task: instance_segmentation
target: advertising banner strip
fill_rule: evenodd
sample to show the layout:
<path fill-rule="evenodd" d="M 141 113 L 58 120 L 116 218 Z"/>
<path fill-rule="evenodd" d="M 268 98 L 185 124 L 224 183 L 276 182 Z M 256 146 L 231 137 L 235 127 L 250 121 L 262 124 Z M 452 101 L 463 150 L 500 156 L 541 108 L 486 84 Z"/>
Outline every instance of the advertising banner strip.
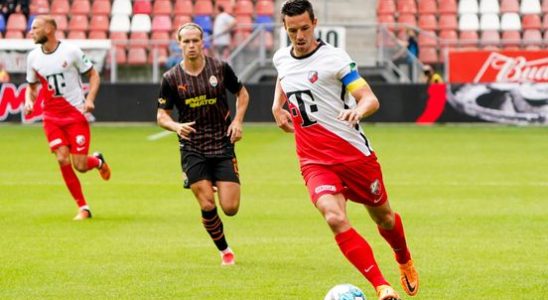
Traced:
<path fill-rule="evenodd" d="M 495 82 L 500 83 L 548 83 L 548 50 L 537 50 L 533 51 L 449 51 L 449 73 L 448 83 L 491 83 Z"/>

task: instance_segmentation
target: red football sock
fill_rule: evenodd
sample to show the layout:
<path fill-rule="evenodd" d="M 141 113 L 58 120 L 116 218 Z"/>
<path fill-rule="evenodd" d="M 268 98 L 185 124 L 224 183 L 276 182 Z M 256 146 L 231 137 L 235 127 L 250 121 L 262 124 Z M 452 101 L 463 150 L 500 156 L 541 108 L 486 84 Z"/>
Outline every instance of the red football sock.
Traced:
<path fill-rule="evenodd" d="M 335 237 L 339 247 L 345 256 L 366 278 L 374 287 L 381 285 L 390 285 L 383 276 L 376 262 L 371 248 L 365 239 L 361 236 L 352 228 L 344 232 L 337 234 Z"/>
<path fill-rule="evenodd" d="M 389 244 L 394 251 L 396 259 L 399 264 L 403 264 L 407 262 L 411 259 L 411 256 L 408 248 L 406 242 L 404 230 L 400 215 L 397 213 L 395 213 L 395 225 L 391 230 L 387 230 L 382 228 L 378 225 L 378 230 L 379 232 Z"/>
<path fill-rule="evenodd" d="M 97 157 L 93 156 L 88 156 L 87 159 L 87 169 L 90 170 L 94 168 L 96 168 L 100 165 L 100 161 Z"/>
<path fill-rule="evenodd" d="M 64 181 L 65 181 L 66 185 L 79 208 L 80 207 L 87 205 L 86 201 L 83 195 L 81 186 L 80 182 L 70 163 L 66 165 L 62 165 L 60 166 Z"/>

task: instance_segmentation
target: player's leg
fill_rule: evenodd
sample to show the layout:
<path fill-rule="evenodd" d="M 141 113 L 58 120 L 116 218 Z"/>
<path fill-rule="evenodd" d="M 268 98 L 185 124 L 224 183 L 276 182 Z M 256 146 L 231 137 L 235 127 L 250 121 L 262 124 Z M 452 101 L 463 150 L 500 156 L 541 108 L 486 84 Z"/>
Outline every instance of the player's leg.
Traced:
<path fill-rule="evenodd" d="M 98 169 L 101 176 L 104 180 L 110 180 L 110 168 L 106 162 L 103 155 L 100 153 L 95 153 L 92 155 L 88 155 L 91 137 L 89 124 L 85 121 L 72 124 L 66 127 L 67 136 L 70 142 L 70 151 L 72 155 L 72 161 L 74 168 L 78 171 L 83 173 L 93 169 Z"/>
<path fill-rule="evenodd" d="M 232 216 L 236 215 L 239 209 L 240 201 L 240 185 L 237 161 L 234 155 L 234 158 L 219 159 L 215 160 L 213 164 L 211 165 L 213 178 L 218 190 L 219 203 L 224 213 L 228 216 Z"/>
<path fill-rule="evenodd" d="M 407 244 L 403 224 L 400 215 L 392 210 L 388 201 L 379 206 L 366 206 L 371 217 L 374 220 L 378 227 L 378 231 L 389 244 L 393 250 L 400 269 L 400 281 L 403 288 L 408 295 L 413 296 L 418 293 L 419 285 L 419 280 L 418 273 L 415 268 Z"/>

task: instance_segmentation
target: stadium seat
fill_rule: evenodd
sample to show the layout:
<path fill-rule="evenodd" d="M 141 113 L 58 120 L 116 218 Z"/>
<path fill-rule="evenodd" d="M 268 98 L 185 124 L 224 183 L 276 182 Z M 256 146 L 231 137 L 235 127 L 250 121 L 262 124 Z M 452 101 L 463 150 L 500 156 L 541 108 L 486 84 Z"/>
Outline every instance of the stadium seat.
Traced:
<path fill-rule="evenodd" d="M 398 23 L 405 24 L 411 26 L 416 26 L 417 24 L 417 22 L 414 14 L 402 14 L 404 15 L 399 15 L 398 19 Z"/>
<path fill-rule="evenodd" d="M 48 0 L 36 0 L 31 2 L 29 6 L 30 15 L 49 14 L 50 12 L 50 5 Z"/>
<path fill-rule="evenodd" d="M 424 49 L 423 47 L 419 53 L 419 59 L 422 63 L 427 64 L 435 64 L 439 62 L 438 53 L 436 48 L 432 47 L 425 47 Z"/>
<path fill-rule="evenodd" d="M 131 20 L 130 31 L 133 32 L 147 32 L 147 33 L 151 31 L 151 22 L 150 17 L 149 15 L 141 14 L 137 14 L 133 16 Z"/>
<path fill-rule="evenodd" d="M 505 49 L 511 48 L 515 49 L 516 48 L 520 49 L 519 48 L 521 45 L 521 35 L 520 31 L 502 31 L 502 41 L 501 39 L 502 44 Z"/>
<path fill-rule="evenodd" d="M 256 17 L 255 22 L 256 25 L 263 24 L 264 24 L 265 31 L 266 30 L 272 32 L 274 31 L 274 21 L 272 16 L 264 15 L 260 15 Z"/>
<path fill-rule="evenodd" d="M 89 33 L 89 39 L 106 39 L 108 38 L 107 31 L 99 30 L 91 30 Z"/>
<path fill-rule="evenodd" d="M 60 30 L 56 31 L 55 35 L 57 39 L 62 40 L 66 39 L 66 35 L 64 31 L 58 31 Z"/>
<path fill-rule="evenodd" d="M 6 31 L 4 38 L 7 39 L 23 39 L 24 37 L 23 32 L 18 30 L 10 30 Z"/>
<path fill-rule="evenodd" d="M 134 14 L 151 14 L 152 10 L 152 4 L 150 0 L 137 0 L 133 2 L 133 5 L 132 10 Z"/>
<path fill-rule="evenodd" d="M 65 14 L 65 15 L 69 14 L 70 8 L 69 1 L 67 0 L 52 0 L 50 8 L 50 13 L 53 14 Z"/>
<path fill-rule="evenodd" d="M 109 0 L 94 0 L 92 6 L 91 11 L 93 16 L 96 15 L 110 15 L 111 11 L 111 4 Z"/>
<path fill-rule="evenodd" d="M 71 30 L 80 31 L 87 31 L 89 28 L 89 24 L 88 17 L 85 15 L 72 15 L 69 22 L 69 27 L 67 27 Z"/>
<path fill-rule="evenodd" d="M 275 11 L 274 2 L 270 0 L 258 0 L 255 5 L 255 9 L 257 16 L 273 16 Z"/>
<path fill-rule="evenodd" d="M 377 15 L 394 15 L 396 12 L 396 5 L 394 1 L 395 0 L 379 0 L 377 4 Z"/>
<path fill-rule="evenodd" d="M 186 23 L 188 23 L 192 21 L 191 17 L 187 15 L 177 15 L 173 17 L 172 26 L 172 31 L 176 31 L 182 25 Z"/>
<path fill-rule="evenodd" d="M 128 42 L 128 36 L 126 32 L 111 32 L 109 37 L 113 44 L 116 48 L 125 49 Z"/>
<path fill-rule="evenodd" d="M 545 48 L 547 44 L 548 46 L 548 30 L 544 32 L 544 42 Z"/>
<path fill-rule="evenodd" d="M 542 29 L 542 23 L 539 15 L 535 14 L 530 14 L 526 15 L 522 15 L 522 27 L 524 30 L 527 29 Z"/>
<path fill-rule="evenodd" d="M 543 0 L 541 9 L 543 14 L 548 14 L 548 0 Z"/>
<path fill-rule="evenodd" d="M 438 36 L 440 40 L 440 44 L 442 48 L 446 48 L 447 47 L 451 48 L 455 47 L 458 43 L 458 36 L 456 30 L 441 30 Z"/>
<path fill-rule="evenodd" d="M 505 31 L 510 30 L 521 30 L 521 21 L 519 15 L 516 13 L 504 13 L 501 18 L 501 30 Z"/>
<path fill-rule="evenodd" d="M 500 23 L 498 14 L 482 14 L 480 20 L 480 29 L 481 31 L 485 31 L 500 30 Z"/>
<path fill-rule="evenodd" d="M 150 40 L 147 32 L 131 32 L 130 35 L 128 42 L 128 46 L 131 48 L 132 47 L 141 47 L 146 48 L 149 46 L 149 42 Z"/>
<path fill-rule="evenodd" d="M 171 40 L 170 37 L 169 33 L 164 31 L 153 31 L 150 38 L 150 43 L 151 45 L 163 48 L 167 48 Z"/>
<path fill-rule="evenodd" d="M 501 0 L 500 7 L 500 12 L 503 13 L 518 13 L 519 11 L 519 4 L 518 0 Z"/>
<path fill-rule="evenodd" d="M 87 0 L 75 0 L 72 4 L 70 8 L 70 13 L 73 15 L 89 15 L 91 8 L 90 2 Z"/>
<path fill-rule="evenodd" d="M 499 46 L 500 42 L 500 36 L 498 32 L 499 31 L 490 30 L 486 31 L 481 32 L 481 45 L 484 46 Z"/>
<path fill-rule="evenodd" d="M 422 31 L 419 33 L 418 40 L 419 48 L 422 49 L 422 47 L 430 47 L 428 46 L 436 47 L 438 43 L 437 40 L 436 35 L 434 31 Z"/>
<path fill-rule="evenodd" d="M 436 17 L 432 14 L 422 14 L 424 15 L 419 15 L 418 25 L 420 29 L 425 30 L 438 30 L 438 23 Z"/>
<path fill-rule="evenodd" d="M 152 12 L 153 16 L 160 15 L 164 15 L 171 16 L 173 9 L 172 5 L 170 0 L 155 0 L 153 5 Z"/>
<path fill-rule="evenodd" d="M 398 0 L 396 4 L 397 12 L 400 14 L 415 14 L 417 13 L 417 9 L 416 5 L 415 0 Z"/>
<path fill-rule="evenodd" d="M 153 64 L 154 57 L 155 53 L 158 58 L 158 61 L 157 62 L 162 65 L 166 62 L 169 55 L 168 54 L 167 48 L 159 47 L 154 47 L 150 49 L 148 59 L 148 64 Z"/>
<path fill-rule="evenodd" d="M 520 12 L 522 15 L 529 14 L 540 14 L 542 11 L 541 6 L 539 0 L 522 0 L 521 3 L 520 8 Z"/>
<path fill-rule="evenodd" d="M 532 47 L 528 47 L 529 46 L 536 46 L 540 47 L 541 46 L 543 41 L 542 36 L 540 30 L 530 29 L 526 30 L 524 30 L 523 35 L 523 44 L 530 49 L 532 49 Z"/>
<path fill-rule="evenodd" d="M 99 31 L 108 31 L 110 23 L 109 18 L 107 15 L 95 15 L 95 14 L 91 17 L 90 24 L 90 30 Z"/>
<path fill-rule="evenodd" d="M 76 30 L 72 30 L 68 32 L 67 39 L 86 39 L 86 33 L 83 31 Z"/>
<path fill-rule="evenodd" d="M 127 60 L 127 54 L 125 49 L 120 48 L 116 48 L 115 51 L 116 64 L 126 64 Z M 107 55 L 107 63 L 111 62 L 110 61 L 110 55 Z"/>
<path fill-rule="evenodd" d="M 252 16 L 254 13 L 254 9 L 253 2 L 249 0 L 237 0 L 236 5 L 234 10 L 234 14 L 237 16 Z"/>
<path fill-rule="evenodd" d="M 236 15 L 236 23 L 237 25 L 235 29 L 236 32 L 251 32 L 253 28 L 253 21 L 251 16 L 245 15 Z"/>
<path fill-rule="evenodd" d="M 117 14 L 112 16 L 110 23 L 109 30 L 111 32 L 129 32 L 130 30 L 130 20 L 128 15 L 121 14 Z"/>
<path fill-rule="evenodd" d="M 383 24 L 391 31 L 395 30 L 394 29 L 394 25 L 390 25 L 396 22 L 395 21 L 394 15 L 387 14 L 377 15 L 377 21 L 379 24 Z"/>
<path fill-rule="evenodd" d="M 479 10 L 478 3 L 476 0 L 460 0 L 458 3 L 458 13 L 459 15 L 468 14 L 477 14 Z"/>
<path fill-rule="evenodd" d="M 114 0 L 112 4 L 111 11 L 112 16 L 121 15 L 129 16 L 132 15 L 132 8 L 131 1 L 129 0 Z"/>
<path fill-rule="evenodd" d="M 193 5 L 191 0 L 176 0 L 174 6 L 174 12 L 173 12 L 175 16 L 181 15 L 190 16 L 193 14 Z"/>
<path fill-rule="evenodd" d="M 458 24 L 457 20 L 456 15 L 452 14 L 445 14 L 440 16 L 439 23 L 439 29 L 442 30 L 454 30 L 458 29 Z"/>
<path fill-rule="evenodd" d="M 66 31 L 68 28 L 68 24 L 67 15 L 52 15 L 52 16 L 56 22 L 58 31 Z"/>
<path fill-rule="evenodd" d="M 443 15 L 444 14 L 456 14 L 457 12 L 457 4 L 456 0 L 441 0 L 443 1 L 439 1 L 438 12 Z"/>
<path fill-rule="evenodd" d="M 479 29 L 479 23 L 478 16 L 475 14 L 462 14 L 464 15 L 460 15 L 459 22 L 459 30 L 462 31 L 475 31 Z"/>
<path fill-rule="evenodd" d="M 197 16 L 211 16 L 213 13 L 213 6 L 211 1 L 209 0 L 197 0 L 194 5 L 193 10 L 194 15 Z"/>
<path fill-rule="evenodd" d="M 11 15 L 10 13 L 8 20 L 7 19 L 6 30 L 9 31 L 20 31 L 22 32 L 26 30 L 27 26 L 27 21 L 25 15 L 21 13 L 12 13 Z"/>
<path fill-rule="evenodd" d="M 548 14 L 544 14 L 542 24 L 542 28 L 544 31 L 548 31 Z"/>
<path fill-rule="evenodd" d="M 6 23 L 3 15 L 1 13 L 0 16 L 0 32 L 5 32 L 6 30 Z"/>
<path fill-rule="evenodd" d="M 193 21 L 202 27 L 204 31 L 210 34 L 212 33 L 213 27 L 211 16 L 207 15 L 196 15 L 195 17 L 194 15 Z"/>
<path fill-rule="evenodd" d="M 500 12 L 499 1 L 497 0 L 480 0 L 479 9 L 480 14 L 488 14 L 486 13 L 495 14 L 499 14 Z"/>
<path fill-rule="evenodd" d="M 438 8 L 436 0 L 419 0 L 418 3 L 418 13 L 421 14 L 437 14 L 438 12 Z"/>
<path fill-rule="evenodd" d="M 234 8 L 234 4 L 233 6 L 232 0 L 216 0 L 215 3 L 215 7 L 218 7 L 222 5 L 224 8 L 226 13 L 233 14 Z"/>
<path fill-rule="evenodd" d="M 155 32 L 160 31 L 167 32 L 171 31 L 172 27 L 171 19 L 169 16 L 165 15 L 158 15 L 153 17 L 152 24 L 152 31 Z"/>
<path fill-rule="evenodd" d="M 461 48 L 466 48 L 477 49 L 477 44 L 479 39 L 476 31 L 461 31 L 459 35 L 459 44 Z"/>

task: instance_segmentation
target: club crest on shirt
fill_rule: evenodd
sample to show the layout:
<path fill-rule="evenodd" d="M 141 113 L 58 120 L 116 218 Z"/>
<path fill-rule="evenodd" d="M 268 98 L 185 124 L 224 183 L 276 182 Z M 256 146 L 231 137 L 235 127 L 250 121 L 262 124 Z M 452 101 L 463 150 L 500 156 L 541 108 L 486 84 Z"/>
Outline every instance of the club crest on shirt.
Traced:
<path fill-rule="evenodd" d="M 218 84 L 218 78 L 217 80 L 216 76 L 212 75 L 209 79 L 209 82 L 212 87 L 216 87 Z"/>
<path fill-rule="evenodd" d="M 376 180 L 372 182 L 370 186 L 370 190 L 373 195 L 379 195 L 381 193 L 380 184 L 379 180 L 377 178 Z"/>
<path fill-rule="evenodd" d="M 310 71 L 308 74 L 308 79 L 311 83 L 315 83 L 318 79 L 319 78 L 318 76 L 318 72 L 316 71 Z"/>
<path fill-rule="evenodd" d="M 62 65 L 62 68 L 66 68 L 68 65 L 67 61 L 64 61 Z"/>
<path fill-rule="evenodd" d="M 162 105 L 166 103 L 166 99 L 162 98 L 158 98 L 158 103 Z"/>
<path fill-rule="evenodd" d="M 77 135 L 76 138 L 76 144 L 81 146 L 84 145 L 86 140 L 84 135 Z"/>

